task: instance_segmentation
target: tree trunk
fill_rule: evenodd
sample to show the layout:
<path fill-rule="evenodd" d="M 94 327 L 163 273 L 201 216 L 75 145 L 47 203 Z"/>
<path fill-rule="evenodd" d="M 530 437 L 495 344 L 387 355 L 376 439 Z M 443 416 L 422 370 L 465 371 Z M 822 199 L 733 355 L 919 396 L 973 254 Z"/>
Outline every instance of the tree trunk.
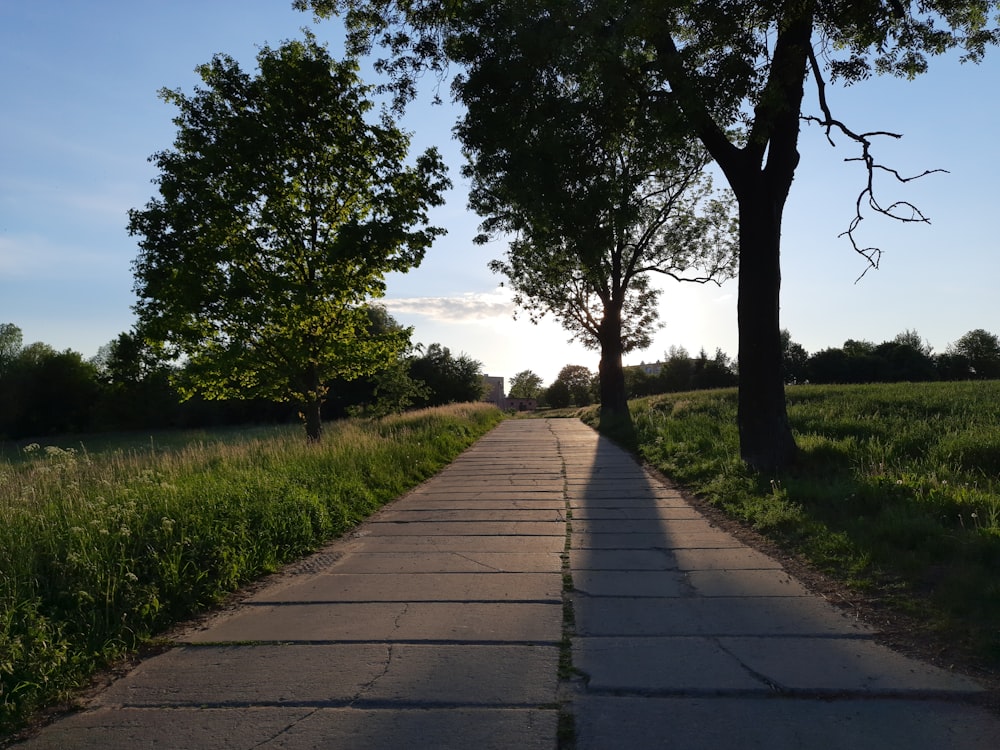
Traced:
<path fill-rule="evenodd" d="M 322 420 L 321 413 L 322 401 L 317 399 L 308 403 L 303 406 L 303 415 L 305 426 L 307 441 L 311 443 L 319 443 L 322 438 Z"/>
<path fill-rule="evenodd" d="M 304 395 L 305 399 L 302 416 L 305 426 L 307 442 L 312 443 L 319 443 L 322 438 L 322 418 L 321 409 L 325 399 L 326 390 L 320 380 L 318 369 L 314 365 L 310 364 L 304 374 L 304 379 L 306 386 Z"/>
<path fill-rule="evenodd" d="M 775 472 L 794 462 L 797 451 L 787 414 L 782 367 L 782 346 L 779 317 L 780 275 L 780 229 L 785 193 L 775 194 L 764 179 L 759 179 L 755 189 L 740 196 L 740 266 L 738 291 L 739 371 L 738 419 L 741 458 L 752 468 L 761 472 Z"/>
<path fill-rule="evenodd" d="M 622 359 L 621 325 L 620 314 L 607 313 L 601 323 L 600 339 L 601 347 L 601 356 L 599 366 L 600 394 L 601 403 L 600 412 L 601 428 L 614 430 L 631 427 L 631 417 L 628 405 Z"/>

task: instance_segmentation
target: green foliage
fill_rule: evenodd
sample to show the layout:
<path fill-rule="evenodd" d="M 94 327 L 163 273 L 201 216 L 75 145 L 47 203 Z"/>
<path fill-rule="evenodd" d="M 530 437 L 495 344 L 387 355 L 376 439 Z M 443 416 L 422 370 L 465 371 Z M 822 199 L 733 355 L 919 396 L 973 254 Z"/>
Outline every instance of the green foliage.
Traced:
<path fill-rule="evenodd" d="M 246 75 L 232 58 L 220 54 L 198 69 L 205 86 L 189 96 L 174 90 L 161 91 L 162 98 L 178 107 L 174 148 L 154 154 L 160 197 L 130 212 L 129 233 L 140 237 L 140 254 L 135 264 L 140 330 L 169 354 L 186 356 L 180 389 L 212 399 L 257 397 L 295 402 L 311 408 L 310 437 L 318 437 L 318 409 L 326 394 L 324 383 L 334 377 L 352 378 L 378 370 L 409 344 L 404 331 L 390 330 L 379 336 L 366 335 L 368 300 L 384 293 L 384 274 L 415 267 L 441 229 L 427 226 L 427 208 L 440 204 L 448 181 L 438 153 L 431 148 L 406 167 L 408 137 L 386 118 L 371 123 L 369 90 L 359 82 L 354 61 L 337 62 L 309 35 L 306 39 L 259 51 L 257 76 Z"/>
<path fill-rule="evenodd" d="M 641 455 L 673 478 L 779 542 L 808 556 L 818 567 L 853 584 L 874 591 L 903 608 L 920 607 L 928 626 L 946 634 L 956 644 L 970 644 L 975 656 L 1000 668 L 1000 589 L 995 582 L 1000 559 L 1000 427 L 1000 381 L 844 386 L 797 386 L 788 388 L 789 416 L 801 450 L 798 464 L 778 474 L 754 474 L 739 460 L 735 390 L 684 393 L 641 399 L 630 404 Z"/>
<path fill-rule="evenodd" d="M 464 354 L 455 357 L 448 348 L 433 342 L 422 356 L 411 358 L 409 365 L 409 376 L 421 386 L 421 393 L 415 397 L 414 403 L 423 406 L 436 406 L 451 403 L 458 403 L 480 401 L 484 393 L 482 366 L 480 362 Z"/>
<path fill-rule="evenodd" d="M 108 446 L 100 453 L 34 445 L 15 462 L 0 462 L 0 732 L 13 728 L 33 710 L 84 684 L 87 675 L 179 620 L 211 606 L 240 585 L 306 553 L 349 529 L 377 508 L 433 474 L 502 418 L 499 411 L 485 403 L 414 412 L 377 421 L 347 421 L 334 424 L 322 446 L 297 441 L 289 429 L 219 434 L 174 435 L 174 448 Z"/>
<path fill-rule="evenodd" d="M 562 384 L 569 399 L 562 407 L 571 404 L 578 406 L 589 406 L 593 401 L 595 376 L 588 368 L 582 365 L 566 365 L 560 371 L 555 381 L 549 390 L 549 405 L 555 408 L 560 408 L 559 404 L 552 401 L 553 395 L 552 387 Z M 557 389 L 555 397 L 561 403 L 561 390 Z"/>
<path fill-rule="evenodd" d="M 543 383 L 542 378 L 531 370 L 523 370 L 514 375 L 510 382 L 509 391 L 508 395 L 513 398 L 536 398 L 541 394 Z"/>

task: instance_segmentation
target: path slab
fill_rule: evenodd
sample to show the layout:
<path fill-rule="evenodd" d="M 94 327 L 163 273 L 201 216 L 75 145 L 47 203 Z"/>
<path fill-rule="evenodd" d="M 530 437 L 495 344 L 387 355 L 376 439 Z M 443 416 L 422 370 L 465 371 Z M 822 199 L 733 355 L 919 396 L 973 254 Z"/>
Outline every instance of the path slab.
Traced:
<path fill-rule="evenodd" d="M 782 570 L 776 568 L 760 570 L 694 570 L 686 573 L 686 579 L 696 595 L 708 597 L 745 597 L 760 596 L 764 597 L 809 596 L 808 590 L 798 581 Z"/>
<path fill-rule="evenodd" d="M 774 697 L 619 697 L 603 696 L 584 696 L 574 700 L 576 723 L 576 750 L 606 750 L 610 748 L 682 748 L 686 750 L 719 750 L 723 748 L 770 750 L 992 750 L 996 748 L 998 719 L 985 709 L 943 701 L 923 700 L 903 701 L 782 699 Z"/>
<path fill-rule="evenodd" d="M 406 574 L 336 573 L 302 577 L 301 581 L 293 581 L 284 586 L 268 588 L 253 595 L 247 601 L 255 603 L 355 602 L 478 601 L 499 601 L 510 600 L 561 603 L 562 577 L 560 573 L 410 573 Z"/>
<path fill-rule="evenodd" d="M 558 642 L 561 637 L 561 603 L 479 603 L 398 602 L 322 603 L 275 605 L 263 604 L 246 608 L 199 629 L 186 631 L 179 640 L 186 643 L 301 642 L 462 641 Z"/>
<path fill-rule="evenodd" d="M 851 636 L 870 633 L 869 629 L 849 618 L 821 600 L 811 597 L 686 598 L 646 599 L 603 597 L 599 598 L 575 597 L 574 604 L 577 634 L 587 636 L 767 635 Z"/>
<path fill-rule="evenodd" d="M 397 551 L 356 553 L 337 561 L 334 571 L 341 573 L 365 573 L 502 572 L 552 572 L 561 570 L 561 558 L 558 552 L 515 552 L 445 551 L 431 552 L 403 552 Z"/>
<path fill-rule="evenodd" d="M 754 677 L 739 661 L 712 639 L 685 636 L 681 637 L 631 638 L 609 638 L 591 637 L 574 639 L 572 645 L 573 663 L 585 676 L 588 691 L 604 691 L 642 693 L 656 692 L 687 693 L 746 691 L 769 693 L 773 689 L 762 680 Z"/>
<path fill-rule="evenodd" d="M 785 689 L 819 692 L 903 693 L 920 692 L 981 693 L 983 687 L 968 677 L 941 669 L 898 654 L 868 640 L 831 638 L 826 639 L 804 638 L 723 638 L 717 639 L 720 645 L 747 667 Z"/>
<path fill-rule="evenodd" d="M 646 570 L 576 570 L 572 575 L 575 594 L 593 597 L 670 597 L 691 596 L 692 590 L 684 574 L 676 571 Z"/>

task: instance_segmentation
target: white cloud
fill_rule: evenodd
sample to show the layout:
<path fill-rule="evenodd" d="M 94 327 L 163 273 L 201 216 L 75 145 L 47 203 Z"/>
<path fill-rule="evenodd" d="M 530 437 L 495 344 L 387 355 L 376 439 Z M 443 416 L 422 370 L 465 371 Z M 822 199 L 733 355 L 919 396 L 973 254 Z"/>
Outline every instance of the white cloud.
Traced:
<path fill-rule="evenodd" d="M 509 320 L 513 315 L 515 307 L 507 290 L 502 287 L 487 293 L 468 293 L 457 296 L 445 297 L 386 298 L 380 301 L 390 313 L 399 314 L 420 315 L 434 321 L 450 323 L 467 323 L 481 321 Z"/>

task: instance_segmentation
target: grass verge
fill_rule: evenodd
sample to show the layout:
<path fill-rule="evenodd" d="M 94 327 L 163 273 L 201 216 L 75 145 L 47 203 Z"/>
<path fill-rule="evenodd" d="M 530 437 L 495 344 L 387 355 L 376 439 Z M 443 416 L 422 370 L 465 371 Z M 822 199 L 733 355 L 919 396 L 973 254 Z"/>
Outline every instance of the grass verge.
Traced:
<path fill-rule="evenodd" d="M 20 727 L 33 711 L 59 700 L 85 683 L 90 675 L 176 622 L 212 606 L 241 585 L 311 551 L 348 530 L 389 501 L 435 473 L 503 418 L 499 411 L 489 405 L 465 404 L 410 413 L 375 421 L 352 420 L 327 425 L 321 445 L 306 444 L 298 427 L 227 434 L 224 439 L 176 439 L 173 448 L 114 449 L 110 444 L 96 454 L 81 448 L 27 446 L 17 461 L 0 461 L 0 737 Z"/>
<path fill-rule="evenodd" d="M 997 674 L 1000 670 L 1000 382 L 971 382 L 850 386 L 798 386 L 787 388 L 788 413 L 801 453 L 796 466 L 782 474 L 766 476 L 750 472 L 739 458 L 735 390 L 669 394 L 631 402 L 636 447 L 642 458 L 685 487 L 788 550 L 805 557 L 817 569 L 850 586 L 865 597 L 905 616 L 943 651 Z M 598 422 L 595 409 L 583 415 L 590 424 Z"/>

